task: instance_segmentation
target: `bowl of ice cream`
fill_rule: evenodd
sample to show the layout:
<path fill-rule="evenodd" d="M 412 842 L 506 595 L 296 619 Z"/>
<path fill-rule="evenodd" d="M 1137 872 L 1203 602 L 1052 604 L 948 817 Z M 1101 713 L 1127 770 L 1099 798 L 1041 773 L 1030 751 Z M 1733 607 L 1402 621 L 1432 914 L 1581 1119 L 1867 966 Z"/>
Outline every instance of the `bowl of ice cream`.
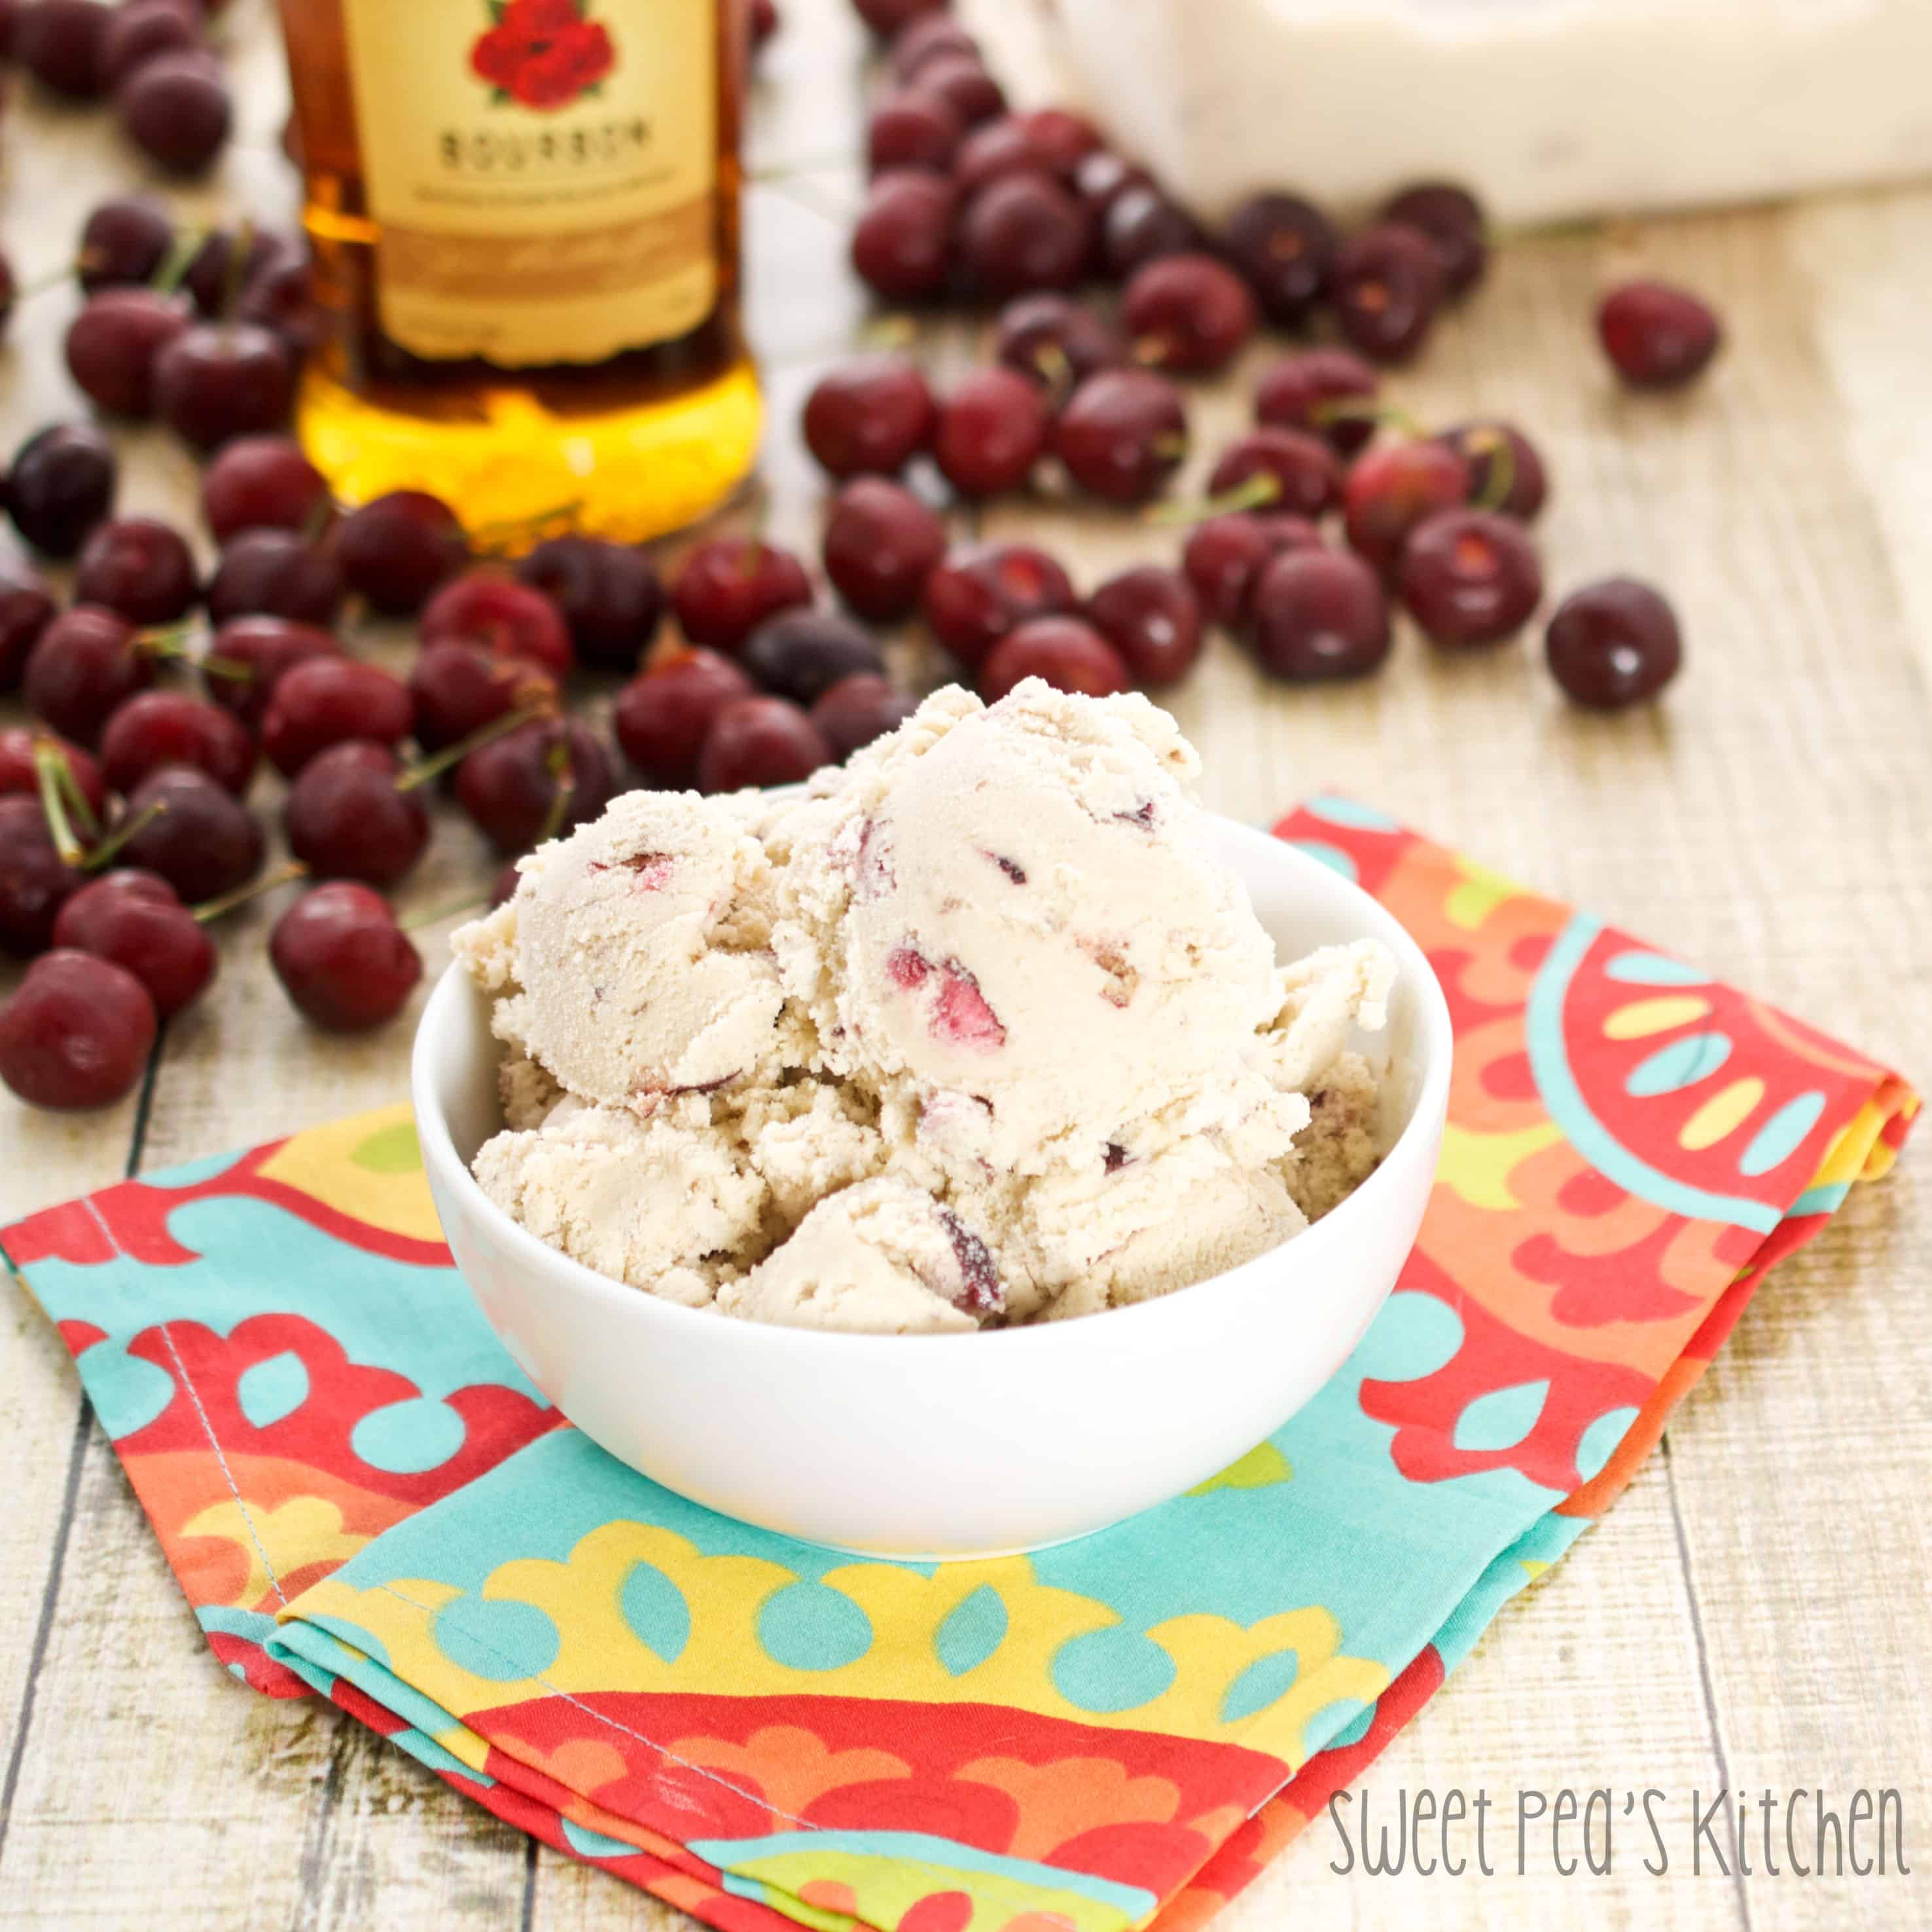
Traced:
<path fill-rule="evenodd" d="M 1098 1530 L 1204 1480 L 1282 1424 L 1340 1366 L 1396 1282 L 1432 1188 L 1448 1091 L 1451 1033 L 1444 996 L 1419 948 L 1382 906 L 1316 858 L 1198 806 L 1192 750 L 1144 700 L 1072 700 L 1030 685 L 988 710 L 952 692 L 802 796 L 628 794 L 597 822 L 532 855 L 508 905 L 465 931 L 418 1030 L 412 1084 L 427 1172 L 454 1260 L 510 1353 L 552 1402 L 614 1456 L 704 1506 L 803 1540 L 869 1553 L 938 1560 L 1036 1548 Z"/>

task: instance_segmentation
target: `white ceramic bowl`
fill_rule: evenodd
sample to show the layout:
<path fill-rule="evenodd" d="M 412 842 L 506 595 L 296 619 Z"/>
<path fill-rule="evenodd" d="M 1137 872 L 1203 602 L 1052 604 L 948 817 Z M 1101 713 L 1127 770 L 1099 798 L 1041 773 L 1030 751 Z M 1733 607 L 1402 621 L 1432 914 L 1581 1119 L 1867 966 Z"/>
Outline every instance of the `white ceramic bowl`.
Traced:
<path fill-rule="evenodd" d="M 545 1396 L 609 1453 L 670 1489 L 718 1511 L 807 1540 L 867 1553 L 945 1559 L 1036 1548 L 1097 1531 L 1202 1482 L 1280 1427 L 1345 1360 L 1393 1286 L 1414 1240 L 1432 1184 L 1448 1095 L 1452 1030 L 1443 994 L 1418 946 L 1375 900 L 1317 860 L 1261 832 L 1216 820 L 1218 850 L 1244 879 L 1283 960 L 1327 944 L 1376 937 L 1400 962 L 1389 1030 L 1354 1043 L 1386 1068 L 1384 1162 L 1354 1194 L 1299 1237 L 1240 1268 L 1163 1298 L 1083 1319 L 970 1335 L 876 1337 L 754 1324 L 670 1304 L 592 1272 L 532 1236 L 487 1198 L 468 1169 L 474 1151 L 500 1126 L 494 1042 L 484 999 L 454 965 L 434 992 L 416 1039 L 412 1088 L 428 1176 L 452 1253 L 489 1322 Z"/>

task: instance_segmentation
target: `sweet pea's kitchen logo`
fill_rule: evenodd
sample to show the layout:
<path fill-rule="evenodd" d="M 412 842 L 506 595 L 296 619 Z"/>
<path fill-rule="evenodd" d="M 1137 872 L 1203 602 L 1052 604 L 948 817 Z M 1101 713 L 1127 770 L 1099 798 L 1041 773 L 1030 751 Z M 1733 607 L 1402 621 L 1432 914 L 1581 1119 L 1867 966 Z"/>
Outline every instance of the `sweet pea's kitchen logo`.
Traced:
<path fill-rule="evenodd" d="M 491 88 L 493 103 L 515 104 L 542 112 L 556 111 L 597 90 L 615 65 L 615 46 L 604 24 L 589 18 L 589 0 L 488 0 L 492 26 L 477 38 L 469 55 L 471 70 Z"/>

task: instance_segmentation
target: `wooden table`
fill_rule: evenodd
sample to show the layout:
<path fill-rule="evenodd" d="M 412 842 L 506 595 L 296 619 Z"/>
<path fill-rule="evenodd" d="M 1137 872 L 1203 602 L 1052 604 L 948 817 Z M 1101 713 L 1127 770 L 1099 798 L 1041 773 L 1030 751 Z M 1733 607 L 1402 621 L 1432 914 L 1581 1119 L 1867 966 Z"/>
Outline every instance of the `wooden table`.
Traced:
<path fill-rule="evenodd" d="M 1670 587 L 1688 634 L 1688 670 L 1660 710 L 1601 720 L 1565 708 L 1531 647 L 1448 664 L 1407 635 L 1382 677 L 1333 692 L 1271 688 L 1222 639 L 1173 706 L 1204 752 L 1210 802 L 1253 820 L 1334 782 L 1530 882 L 1592 906 L 1924 1078 L 1932 1076 L 1932 706 L 1927 683 L 1932 630 L 1932 190 L 1523 239 L 1394 393 L 1425 420 L 1499 411 L 1540 432 L 1556 484 L 1544 532 L 1556 586 L 1628 568 Z M 1520 1788 L 1650 1784 L 1686 1803 L 1693 1787 L 1900 1789 L 1911 1879 L 1650 1878 L 1628 1856 L 1610 1880 L 1503 1868 L 1492 1880 L 1332 1876 L 1334 1836 L 1320 1824 L 1220 1922 L 1228 1926 L 1827 1928 L 1932 1924 L 1932 1706 L 1923 1694 L 1932 1557 L 1919 1510 L 1932 1451 L 1932 1161 L 1922 1147 L 1771 1282 L 1614 1514 L 1486 1635 L 1462 1675 L 1370 1773 L 1378 1802 L 1406 1786 L 1486 1787 L 1507 1815 Z M 676 1914 L 518 1836 L 326 1705 L 270 1703 L 229 1682 L 206 1652 L 48 1323 L 12 1289 L 0 1294 L 0 1924 L 74 1928 L 526 1928 L 654 1923 Z M 106 1114 L 64 1120 L 0 1099 L 0 1215 L 399 1096 L 410 1022 L 365 1041 L 327 1042 L 304 1028 L 268 974 L 260 910 L 227 924 L 214 996 L 170 1028 L 143 1092 Z M 811 544 L 822 494 L 794 429 L 800 395 L 866 318 L 843 262 L 862 47 L 844 0 L 790 0 L 752 112 L 752 313 L 773 404 L 765 478 L 774 532 Z M 57 265 L 94 200 L 140 178 L 104 116 L 57 109 L 21 90 L 1 131 L 0 236 L 24 280 Z M 1640 266 L 1696 284 L 1722 308 L 1731 342 L 1711 379 L 1682 399 L 1630 399 L 1613 388 L 1587 327 L 1594 290 Z M 214 182 L 181 203 L 286 218 L 294 185 L 274 144 L 285 93 L 266 0 L 238 0 L 228 19 L 245 126 Z M 58 352 L 73 294 L 27 302 L 0 357 L 4 442 L 78 408 Z M 1175 543 L 1125 518 L 1016 502 L 978 520 L 1056 547 L 1086 581 Z M 123 504 L 191 520 L 193 465 L 160 436 L 128 435 Z M 488 875 L 475 837 L 452 819 L 404 896 L 411 910 L 450 902 Z M 1198 446 L 1210 450 L 1244 422 L 1243 376 L 1198 396 Z M 970 352 L 964 326 L 928 332 L 936 368 Z"/>

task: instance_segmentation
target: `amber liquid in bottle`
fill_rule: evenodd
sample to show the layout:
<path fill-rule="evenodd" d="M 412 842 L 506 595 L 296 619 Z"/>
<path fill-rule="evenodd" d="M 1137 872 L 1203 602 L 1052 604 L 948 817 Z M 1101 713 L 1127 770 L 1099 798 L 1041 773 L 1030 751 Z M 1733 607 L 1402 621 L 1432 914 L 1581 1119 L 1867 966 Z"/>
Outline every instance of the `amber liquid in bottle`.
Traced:
<path fill-rule="evenodd" d="M 752 465 L 760 422 L 759 389 L 740 334 L 738 144 L 746 46 L 742 0 L 280 0 L 305 184 L 305 220 L 328 332 L 307 370 L 298 412 L 302 440 L 341 500 L 356 504 L 395 488 L 424 488 L 448 500 L 470 529 L 531 540 L 566 525 L 632 542 L 688 524 L 728 497 Z"/>

